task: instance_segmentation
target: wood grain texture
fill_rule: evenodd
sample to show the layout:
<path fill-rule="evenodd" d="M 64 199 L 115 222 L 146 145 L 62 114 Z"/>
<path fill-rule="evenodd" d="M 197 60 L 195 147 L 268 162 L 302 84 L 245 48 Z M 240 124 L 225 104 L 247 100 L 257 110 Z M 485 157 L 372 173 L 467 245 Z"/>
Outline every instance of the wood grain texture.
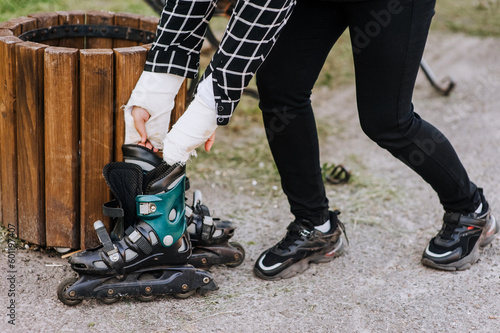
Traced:
<path fill-rule="evenodd" d="M 81 144 L 81 175 L 80 179 L 81 189 L 81 219 L 80 223 L 81 231 L 81 247 L 88 248 L 99 244 L 97 237 L 93 228 L 93 223 L 97 220 L 102 220 L 109 230 L 109 220 L 102 215 L 102 204 L 110 200 L 110 193 L 102 175 L 102 170 L 105 165 L 112 161 L 113 139 L 113 93 L 114 77 L 113 50 L 89 49 L 80 51 L 80 122 Z"/>
<path fill-rule="evenodd" d="M 91 11 L 87 13 L 87 24 L 110 25 L 114 25 L 114 13 L 107 12 L 101 11 Z M 87 37 L 86 47 L 87 49 L 98 48 L 107 48 L 111 49 L 113 46 L 113 39 L 108 38 Z"/>
<path fill-rule="evenodd" d="M 43 139 L 44 135 L 43 92 L 43 61 L 45 45 L 30 42 L 16 43 L 16 84 L 17 136 L 18 196 L 18 215 L 19 237 L 29 242 L 45 246 L 45 218 L 44 177 L 44 152 Z"/>
<path fill-rule="evenodd" d="M 155 33 L 157 32 L 158 22 L 159 24 L 159 19 L 158 17 L 154 17 L 149 16 L 145 17 L 141 17 L 140 20 L 140 29 L 148 31 Z"/>
<path fill-rule="evenodd" d="M 7 36 L 5 37 L 0 37 L 0 88 L 0 128 L 0 186 L 2 195 L 0 207 L 0 219 L 5 227 L 12 226 L 18 231 L 17 206 L 17 172 L 16 115 L 15 101 L 16 97 L 16 74 L 15 45 L 23 42 L 15 36 Z"/>
<path fill-rule="evenodd" d="M 20 35 L 25 32 L 36 29 L 37 28 L 37 24 L 36 19 L 28 17 L 17 17 L 19 18 L 15 18 L 8 21 L 2 22 L 0 24 L 0 29 L 7 29 L 11 30 L 16 37 Z"/>
<path fill-rule="evenodd" d="M 114 110 L 115 116 L 114 121 L 115 125 L 114 146 L 114 161 L 122 161 L 123 157 L 121 147 L 123 145 L 125 137 L 125 130 L 124 111 L 122 107 L 127 103 L 134 88 L 138 80 L 142 73 L 145 63 L 147 55 L 147 50 L 142 47 L 138 46 L 137 47 L 119 48 L 114 48 L 115 58 L 115 105 Z"/>
<path fill-rule="evenodd" d="M 79 140 L 78 85 L 78 57 L 79 51 L 75 49 L 58 47 L 50 47 L 45 50 L 44 63 L 44 88 L 45 168 L 45 185 L 46 246 L 60 247 L 79 248 L 79 188 L 79 158 L 78 154 Z"/>
<path fill-rule="evenodd" d="M 38 13 L 30 14 L 29 17 L 36 19 L 38 29 L 43 28 L 47 28 L 53 26 L 57 26 L 59 23 L 59 16 L 57 13 L 51 12 L 53 13 Z M 58 39 L 54 39 L 52 40 L 48 40 L 43 42 L 43 44 L 53 46 L 57 46 L 59 45 L 59 41 Z"/>
<path fill-rule="evenodd" d="M 85 12 L 81 11 L 60 11 L 56 12 L 59 16 L 59 25 L 85 24 Z M 83 49 L 85 46 L 85 37 L 77 37 L 73 38 L 63 38 L 59 40 L 59 46 L 64 47 Z"/>
<path fill-rule="evenodd" d="M 142 17 L 140 20 L 140 29 L 148 31 L 153 33 L 156 34 L 159 21 L 159 17 L 151 17 L 147 16 L 149 17 Z M 150 38 L 152 39 L 147 43 L 150 47 L 151 44 L 154 40 L 154 38 Z"/>
<path fill-rule="evenodd" d="M 0 29 L 0 37 L 7 36 L 14 36 L 13 32 L 9 29 Z"/>
<path fill-rule="evenodd" d="M 124 26 L 132 28 L 136 28 L 136 29 L 140 27 L 140 19 L 142 15 L 126 13 L 115 13 L 115 19 L 114 24 L 118 26 Z M 138 42 L 126 40 L 118 39 L 113 40 L 113 47 L 116 48 L 135 46 L 137 46 Z"/>
<path fill-rule="evenodd" d="M 187 96 L 187 80 L 184 80 L 175 99 L 175 105 L 173 110 L 172 110 L 169 129 L 173 128 L 172 127 L 175 123 L 182 115 L 185 111 L 186 110 Z"/>

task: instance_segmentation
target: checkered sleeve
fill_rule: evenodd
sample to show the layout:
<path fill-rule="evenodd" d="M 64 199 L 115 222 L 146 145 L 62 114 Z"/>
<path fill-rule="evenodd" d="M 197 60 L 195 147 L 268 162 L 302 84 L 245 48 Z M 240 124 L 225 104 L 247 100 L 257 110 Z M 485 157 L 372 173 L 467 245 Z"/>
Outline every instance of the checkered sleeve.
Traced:
<path fill-rule="evenodd" d="M 204 75 L 204 78 L 212 74 L 213 85 L 217 112 L 217 125 L 223 125 L 227 124 L 241 98 L 242 93 L 271 50 L 281 30 L 286 23 L 295 5 L 296 0 L 239 0 L 235 8 L 219 47 Z"/>
<path fill-rule="evenodd" d="M 242 93 L 272 48 L 281 30 L 290 16 L 297 0 L 238 0 L 218 49 L 204 74 L 204 78 L 212 74 L 213 85 L 217 112 L 217 125 L 223 125 L 227 124 L 241 98 Z M 200 52 L 209 21 L 217 5 L 217 0 L 167 0 L 158 27 L 156 37 L 146 62 L 145 71 L 175 74 L 190 78 L 195 78 L 198 72 Z"/>
<path fill-rule="evenodd" d="M 217 0 L 167 0 L 160 19 L 158 26 L 155 40 L 149 53 L 144 69 L 145 71 L 174 74 L 189 78 L 195 78 L 198 74 L 200 51 L 202 46 L 208 23 L 217 5 Z"/>

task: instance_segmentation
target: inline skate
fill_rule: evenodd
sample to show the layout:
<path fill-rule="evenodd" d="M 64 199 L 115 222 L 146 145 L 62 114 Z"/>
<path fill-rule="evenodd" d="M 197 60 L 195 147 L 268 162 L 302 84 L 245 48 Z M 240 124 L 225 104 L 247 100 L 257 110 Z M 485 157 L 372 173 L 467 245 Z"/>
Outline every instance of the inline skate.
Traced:
<path fill-rule="evenodd" d="M 219 218 L 211 217 L 209 209 L 202 201 L 202 192 L 196 189 L 193 193 L 193 201 L 191 205 L 186 204 L 186 216 L 187 226 L 192 246 L 192 253 L 187 262 L 197 268 L 207 269 L 215 265 L 225 265 L 229 267 L 235 267 L 243 263 L 245 256 L 245 252 L 243 246 L 236 242 L 229 242 L 229 239 L 234 236 L 235 227 L 232 222 L 220 220 Z M 163 161 L 159 156 L 150 150 L 140 146 L 134 145 L 123 145 L 124 161 L 134 163 L 140 165 L 144 170 L 148 170 L 161 164 Z M 189 190 L 189 180 L 186 176 L 185 181 L 185 190 Z"/>
<path fill-rule="evenodd" d="M 229 239 L 234 236 L 235 227 L 232 222 L 220 220 L 219 218 L 211 217 L 209 209 L 202 201 L 202 192 L 196 189 L 193 193 L 193 201 L 191 206 L 186 203 L 186 216 L 187 226 L 192 246 L 192 254 L 187 262 L 197 268 L 207 269 L 215 265 L 225 265 L 229 267 L 235 267 L 243 263 L 245 256 L 245 252 L 243 246 L 236 242 L 229 242 Z M 163 161 L 157 154 L 146 148 L 135 145 L 123 145 L 124 161 L 134 163 L 140 165 L 144 170 L 148 170 L 161 164 Z M 189 190 L 189 180 L 186 176 L 185 181 L 185 191 Z"/>
<path fill-rule="evenodd" d="M 225 265 L 229 267 L 236 267 L 243 263 L 245 256 L 245 252 L 243 246 L 236 242 L 229 242 L 229 239 L 234 235 L 235 227 L 233 223 L 229 221 L 225 221 L 210 216 L 210 212 L 207 206 L 202 203 L 202 193 L 197 189 L 193 194 L 193 201 L 192 206 L 186 206 L 186 214 L 188 230 L 193 247 L 192 254 L 188 261 L 192 265 L 199 268 L 208 268 L 215 265 Z"/>
<path fill-rule="evenodd" d="M 187 297 L 198 291 L 202 293 L 218 289 L 209 272 L 197 269 L 188 263 L 192 253 L 192 247 L 186 225 L 185 190 L 186 181 L 185 166 L 180 164 L 168 165 L 159 157 L 146 148 L 138 146 L 123 146 L 124 162 L 114 162 L 104 166 L 103 175 L 116 199 L 103 205 L 105 215 L 118 219 L 114 229 L 109 235 L 101 220 L 93 224 L 101 243 L 99 247 L 74 254 L 68 259 L 72 269 L 79 274 L 79 278 L 71 278 L 60 283 L 57 292 L 59 300 L 68 305 L 76 305 L 84 299 L 96 298 L 106 303 L 114 303 L 124 296 L 138 297 L 141 301 L 149 301 L 158 295 L 170 294 L 182 298 Z"/>

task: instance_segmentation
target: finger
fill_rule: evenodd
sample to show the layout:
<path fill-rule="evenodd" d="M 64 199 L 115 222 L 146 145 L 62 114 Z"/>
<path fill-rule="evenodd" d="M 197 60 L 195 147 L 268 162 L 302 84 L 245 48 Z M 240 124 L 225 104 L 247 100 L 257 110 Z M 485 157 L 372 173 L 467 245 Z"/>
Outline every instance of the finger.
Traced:
<path fill-rule="evenodd" d="M 146 143 L 145 147 L 146 147 L 156 153 L 157 151 L 158 153 L 158 149 L 154 147 L 152 143 L 148 140 Z"/>
<path fill-rule="evenodd" d="M 144 109 L 139 107 L 134 107 L 132 111 L 132 115 L 134 119 L 134 125 L 141 138 L 141 142 L 145 144 L 146 144 L 147 140 L 146 123 L 150 116 L 148 112 Z"/>
<path fill-rule="evenodd" d="M 210 151 L 214 143 L 215 139 L 215 131 L 205 143 L 205 149 L 208 153 Z"/>

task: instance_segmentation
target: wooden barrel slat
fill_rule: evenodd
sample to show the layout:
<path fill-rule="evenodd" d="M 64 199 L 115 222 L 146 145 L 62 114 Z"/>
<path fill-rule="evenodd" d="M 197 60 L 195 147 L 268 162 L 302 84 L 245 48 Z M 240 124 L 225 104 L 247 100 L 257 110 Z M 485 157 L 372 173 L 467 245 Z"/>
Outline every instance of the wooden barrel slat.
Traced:
<path fill-rule="evenodd" d="M 121 148 L 124 142 L 125 134 L 124 111 L 122 107 L 127 103 L 131 93 L 135 86 L 143 70 L 147 55 L 147 50 L 142 47 L 138 46 L 137 47 L 119 48 L 114 48 L 115 58 L 115 125 L 114 148 L 114 161 L 122 161 L 123 159 Z"/>
<path fill-rule="evenodd" d="M 79 141 L 78 84 L 78 49 L 55 47 L 50 47 L 45 50 L 44 65 L 44 103 L 45 154 L 46 242 L 46 246 L 60 247 L 79 248 L 80 236 L 78 211 L 79 203 L 79 158 L 78 153 Z"/>
<path fill-rule="evenodd" d="M 81 247 L 88 248 L 94 246 L 99 243 L 92 224 L 97 220 L 102 220 L 109 230 L 109 220 L 102 215 L 102 204 L 110 200 L 110 193 L 102 174 L 103 166 L 112 161 L 113 151 L 113 73 L 113 50 L 89 49 L 80 51 L 80 122 L 81 144 L 81 176 L 80 180 L 81 188 L 81 223 Z"/>
<path fill-rule="evenodd" d="M 20 40 L 18 36 L 33 29 L 72 24 L 94 24 L 126 26 L 156 33 L 159 18 L 125 13 L 65 11 L 52 13 L 37 13 L 0 23 L 0 119 L 0 219 L 5 226 L 14 226 L 19 238 L 38 245 L 56 247 L 89 248 L 99 244 L 92 224 L 100 218 L 110 230 L 110 219 L 103 216 L 101 205 L 112 198 L 102 174 L 102 169 L 108 162 L 123 160 L 121 149 L 124 139 L 124 115 L 122 106 L 126 104 L 143 68 L 151 43 L 137 47 L 137 42 L 107 38 L 83 37 L 55 39 L 39 44 Z M 183 112 L 186 104 L 186 82 L 176 98 L 176 105 L 171 118 L 172 125 Z"/>
<path fill-rule="evenodd" d="M 53 26 L 57 26 L 59 23 L 59 15 L 56 13 L 33 13 L 35 14 L 30 14 L 29 17 L 36 19 L 38 29 L 43 28 L 47 28 Z M 49 40 L 42 42 L 46 45 L 54 46 L 58 46 L 59 44 L 59 40 L 55 39 L 51 40 Z"/>
<path fill-rule="evenodd" d="M 85 24 L 85 12 L 81 11 L 58 11 L 57 13 L 59 16 L 59 25 Z M 59 46 L 72 48 L 83 49 L 85 46 L 85 37 L 77 37 L 73 38 L 63 38 L 59 40 Z"/>
<path fill-rule="evenodd" d="M 157 32 L 157 27 L 159 22 L 159 18 L 155 17 L 151 17 L 147 16 L 149 17 L 141 17 L 140 20 L 140 29 L 148 31 L 155 33 Z"/>
<path fill-rule="evenodd" d="M 132 28 L 140 28 L 140 19 L 142 15 L 126 13 L 116 13 L 115 15 L 114 24 L 118 26 L 124 26 Z M 135 46 L 137 46 L 138 42 L 126 40 L 117 39 L 113 41 L 113 47 L 116 48 Z"/>
<path fill-rule="evenodd" d="M 175 98 L 175 105 L 173 110 L 172 110 L 170 122 L 170 128 L 171 128 L 184 112 L 186 108 L 187 98 L 187 80 L 184 80 L 184 81 L 180 88 L 178 93 Z"/>
<path fill-rule="evenodd" d="M 45 245 L 45 234 L 44 165 L 43 128 L 44 124 L 43 105 L 43 86 L 44 80 L 43 65 L 44 49 L 48 46 L 30 42 L 16 43 L 16 76 L 17 144 L 18 186 L 17 190 L 18 196 L 18 213 L 19 237 L 30 242 L 41 245 Z"/>
<path fill-rule="evenodd" d="M 7 36 L 14 36 L 13 32 L 9 29 L 0 29 L 0 37 Z"/>
<path fill-rule="evenodd" d="M 36 19 L 27 17 L 18 17 L 5 22 L 0 23 L 0 29 L 8 29 L 12 31 L 15 36 L 18 36 L 25 32 L 36 29 L 37 27 Z"/>
<path fill-rule="evenodd" d="M 17 172 L 16 127 L 17 129 L 15 104 L 16 94 L 16 71 L 15 44 L 23 42 L 15 36 L 7 36 L 5 37 L 0 37 L 0 88 L 0 124 L 0 181 L 2 194 L 1 205 L 1 220 L 5 227 L 12 226 L 18 231 L 17 208 Z"/>
<path fill-rule="evenodd" d="M 91 11 L 87 13 L 87 24 L 110 25 L 114 25 L 114 13 L 107 12 L 101 11 Z M 87 49 L 98 48 L 107 48 L 109 49 L 113 47 L 113 41 L 111 38 L 107 38 L 87 37 L 86 47 Z"/>

